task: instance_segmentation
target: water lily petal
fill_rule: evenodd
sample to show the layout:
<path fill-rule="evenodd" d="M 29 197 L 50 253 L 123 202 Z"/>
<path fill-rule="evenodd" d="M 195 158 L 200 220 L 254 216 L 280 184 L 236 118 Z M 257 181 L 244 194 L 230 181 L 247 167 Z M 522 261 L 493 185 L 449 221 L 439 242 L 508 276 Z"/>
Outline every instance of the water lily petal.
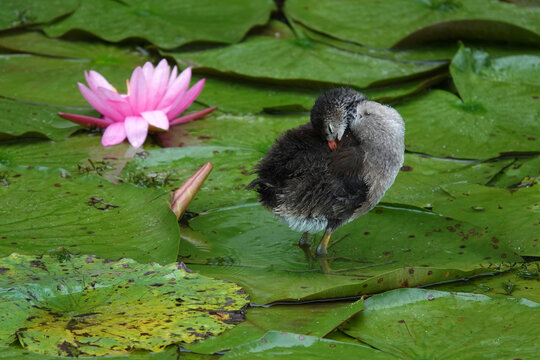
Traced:
<path fill-rule="evenodd" d="M 108 126 L 112 123 L 112 120 L 92 117 L 87 116 L 78 114 L 74 114 L 68 113 L 58 112 L 58 115 L 63 118 L 86 127 L 95 127 L 104 128 Z"/>
<path fill-rule="evenodd" d="M 177 78 L 177 73 L 178 69 L 176 65 L 175 65 L 172 70 L 168 81 L 168 87 L 170 87 Z"/>
<path fill-rule="evenodd" d="M 174 118 L 181 113 L 192 104 L 201 92 L 205 82 L 205 79 L 202 79 L 196 83 L 192 88 L 188 90 L 182 98 L 166 113 L 169 118 Z"/>
<path fill-rule="evenodd" d="M 88 74 L 85 70 L 85 78 L 91 90 L 95 91 L 100 87 L 108 89 L 108 90 L 116 92 L 116 89 L 99 73 L 95 71 L 91 70 Z"/>
<path fill-rule="evenodd" d="M 168 130 L 169 126 L 169 121 L 167 117 L 164 112 L 159 110 L 154 110 L 156 111 L 152 111 L 142 112 L 141 115 L 148 123 L 150 125 L 157 128 L 164 130 Z"/>
<path fill-rule="evenodd" d="M 169 78 L 170 68 L 166 60 L 162 59 L 154 71 L 151 80 L 147 79 L 148 89 L 148 98 L 147 109 L 157 109 L 157 107 L 167 90 Z"/>
<path fill-rule="evenodd" d="M 112 107 L 107 104 L 105 99 L 101 97 L 96 93 L 91 90 L 84 85 L 78 82 L 79 89 L 81 93 L 88 103 L 104 116 L 110 118 L 114 121 L 121 121 L 124 117 L 117 111 Z"/>
<path fill-rule="evenodd" d="M 147 62 L 142 66 L 143 76 L 144 76 L 147 83 L 150 81 L 153 76 L 154 70 L 154 68 L 151 62 Z"/>
<path fill-rule="evenodd" d="M 101 98 L 105 99 L 107 105 L 114 108 L 116 111 L 122 115 L 122 119 L 116 121 L 124 121 L 125 117 L 135 115 L 135 113 L 130 103 L 129 102 L 127 97 L 110 90 L 103 88 L 98 88 L 96 92 L 98 93 Z"/>
<path fill-rule="evenodd" d="M 202 117 L 216 110 L 218 108 L 215 106 L 213 107 L 207 108 L 187 115 L 180 117 L 170 121 L 170 126 L 178 125 L 179 124 L 188 122 Z"/>
<path fill-rule="evenodd" d="M 114 122 L 107 127 L 104 132 L 102 138 L 101 142 L 103 146 L 111 146 L 116 145 L 124 141 L 126 137 L 126 133 L 123 122 Z"/>
<path fill-rule="evenodd" d="M 147 91 L 146 82 L 144 77 L 143 72 L 141 67 L 137 67 L 134 71 L 131 77 L 130 82 L 130 93 L 128 98 L 131 105 L 136 114 L 146 110 L 147 95 Z"/>
<path fill-rule="evenodd" d="M 188 67 L 178 76 L 168 88 L 166 94 L 161 100 L 157 108 L 162 109 L 170 106 L 176 102 L 181 100 L 179 99 L 183 96 L 189 85 L 191 78 L 191 69 L 192 68 Z"/>
<path fill-rule="evenodd" d="M 148 122 L 141 117 L 135 116 L 130 116 L 126 118 L 124 124 L 125 132 L 129 141 L 131 145 L 135 148 L 142 146 L 147 136 L 148 130 Z"/>

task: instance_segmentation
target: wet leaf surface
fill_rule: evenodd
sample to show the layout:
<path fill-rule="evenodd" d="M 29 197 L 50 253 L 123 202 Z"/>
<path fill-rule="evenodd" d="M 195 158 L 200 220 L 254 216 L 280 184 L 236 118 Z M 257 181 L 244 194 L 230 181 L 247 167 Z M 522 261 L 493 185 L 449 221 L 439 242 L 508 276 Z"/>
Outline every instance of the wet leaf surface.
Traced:
<path fill-rule="evenodd" d="M 530 318 L 536 318 L 540 310 L 540 304 L 524 299 L 515 298 L 509 299 L 493 298 L 479 294 L 442 292 L 434 290 L 410 289 L 400 289 L 383 294 L 377 295 L 365 301 L 366 309 L 342 327 L 343 331 L 383 351 L 405 359 L 425 358 L 436 359 L 443 359 L 448 357 L 464 359 L 476 359 L 480 357 L 515 358 L 534 358 L 537 353 L 537 344 L 540 339 L 534 323 Z"/>
<path fill-rule="evenodd" d="M 509 190 L 469 184 L 453 184 L 444 186 L 445 191 L 451 196 L 446 200 L 436 200 L 433 205 L 434 212 L 465 220 L 482 228 L 487 229 L 495 235 L 492 246 L 496 248 L 502 242 L 521 255 L 540 256 L 540 238 L 539 234 L 540 220 L 540 193 L 537 188 L 525 188 L 515 192 L 510 192 Z"/>
<path fill-rule="evenodd" d="M 275 4 L 269 0 L 259 0 L 253 1 L 239 0 L 229 1 L 226 6 L 216 6 L 212 0 L 191 0 L 179 2 L 167 0 L 156 3 L 149 3 L 143 0 L 126 0 L 119 2 L 112 0 L 82 0 L 80 8 L 72 15 L 61 21 L 43 28 L 48 36 L 57 37 L 65 34 L 72 30 L 82 30 L 110 42 L 116 42 L 127 39 L 134 38 L 144 39 L 162 48 L 173 48 L 196 41 L 231 43 L 240 41 L 249 29 L 256 25 L 261 25 L 267 22 Z M 233 22 L 228 20 L 231 16 L 238 20 Z"/>
<path fill-rule="evenodd" d="M 382 84 L 400 80 L 405 80 L 435 71 L 441 64 L 427 64 L 405 63 L 369 57 L 344 51 L 305 39 L 276 39 L 264 37 L 253 37 L 239 44 L 198 52 L 172 52 L 168 54 L 174 57 L 177 62 L 186 66 L 191 66 L 199 72 L 226 74 L 284 84 L 308 85 L 327 84 L 350 86 L 365 88 L 378 84 Z M 258 63 L 246 63 L 245 58 L 258 58 Z M 290 60 L 295 58 L 302 59 L 301 63 Z"/>
<path fill-rule="evenodd" d="M 536 185 L 540 183 L 540 157 L 535 157 L 531 158 L 526 158 L 518 159 L 509 166 L 491 182 L 491 184 L 500 187 L 518 188 L 529 187 Z"/>
<path fill-rule="evenodd" d="M 444 184 L 459 183 L 486 184 L 505 167 L 511 164 L 512 160 L 502 160 L 489 162 L 473 161 L 462 161 L 451 159 L 432 158 L 420 155 L 406 154 L 404 163 L 394 183 L 383 198 L 383 202 L 397 203 L 416 206 L 431 209 L 436 199 L 446 200 L 448 195 L 444 188 Z"/>
<path fill-rule="evenodd" d="M 495 271 L 492 265 L 520 260 L 503 242 L 495 250 L 490 240 L 493 235 L 471 225 L 434 214 L 396 208 L 381 207 L 342 227 L 334 233 L 333 240 L 344 239 L 330 247 L 328 262 L 310 261 L 296 245 L 300 235 L 279 222 L 257 204 L 253 202 L 239 204 L 201 214 L 189 221 L 189 228 L 182 229 L 181 259 L 201 273 L 224 278 L 240 283 L 248 290 L 254 302 L 260 304 L 282 300 L 292 301 L 352 296 L 379 292 L 395 288 L 422 285 L 470 276 L 476 273 Z M 274 284 L 271 279 L 279 276 L 280 282 Z"/>
<path fill-rule="evenodd" d="M 487 0 L 467 1 L 454 0 L 450 1 L 424 1 L 410 0 L 405 3 L 399 0 L 394 0 L 381 2 L 346 0 L 333 1 L 287 0 L 284 11 L 293 19 L 315 30 L 346 41 L 350 41 L 376 48 L 389 48 L 396 45 L 415 44 L 444 39 L 487 39 L 501 41 L 533 43 L 538 44 L 540 36 L 540 27 L 537 21 L 539 10 L 535 8 L 526 8 L 502 2 L 491 2 Z M 357 20 L 360 15 L 362 20 Z"/>
<path fill-rule="evenodd" d="M 231 330 L 218 337 L 213 337 L 198 343 L 186 345 L 189 350 L 199 353 L 210 354 L 230 349 L 243 344 L 257 340 L 270 331 L 283 331 L 287 332 L 296 331 L 295 333 L 319 337 L 323 337 L 363 309 L 362 300 L 351 303 L 337 302 L 314 303 L 299 305 L 294 304 L 288 305 L 276 305 L 269 307 L 254 307 L 247 309 L 246 320 Z"/>
<path fill-rule="evenodd" d="M 61 246 L 76 254 L 94 253 L 100 256 L 111 258 L 130 257 L 142 262 L 154 261 L 165 264 L 175 261 L 178 252 L 179 232 L 175 217 L 169 207 L 170 195 L 164 190 L 140 189 L 130 184 L 114 185 L 99 177 L 83 175 L 62 175 L 62 171 L 22 167 L 0 167 L 7 185 L 0 186 L 0 255 L 5 256 L 15 251 L 27 254 L 44 254 Z"/>
<path fill-rule="evenodd" d="M 455 292 L 467 292 L 487 295 L 491 297 L 508 298 L 525 298 L 532 301 L 540 302 L 540 262 L 525 264 L 518 264 L 513 267 L 513 270 L 493 276 L 480 276 L 476 278 L 446 284 L 436 285 L 428 289 Z"/>
<path fill-rule="evenodd" d="M 79 3 L 77 0 L 45 0 L 36 2 L 31 0 L 3 0 L 0 10 L 0 30 L 23 27 L 39 23 L 47 22 L 72 12 L 78 7 Z"/>
<path fill-rule="evenodd" d="M 524 146 L 513 150 L 516 145 L 512 145 L 505 151 L 539 151 L 540 135 L 540 102 L 540 81 L 536 75 L 540 66 L 540 57 L 527 55 L 505 57 L 497 59 L 490 58 L 489 54 L 462 47 L 452 61 L 450 68 L 452 77 L 460 96 L 464 103 L 464 109 L 482 116 L 495 126 L 495 134 L 504 132 L 519 138 Z"/>
<path fill-rule="evenodd" d="M 2 329 L 19 329 L 10 335 L 3 331 L 1 340 L 6 344 L 12 343 L 15 334 L 26 349 L 45 354 L 67 356 L 121 354 L 136 350 L 161 351 L 169 344 L 181 342 L 190 343 L 222 332 L 243 319 L 242 309 L 248 302 L 245 292 L 233 283 L 207 278 L 192 272 L 181 263 L 175 263 L 165 266 L 157 264 L 140 264 L 131 259 L 109 260 L 90 255 L 75 257 L 59 254 L 55 256 L 28 256 L 14 254 L 0 260 L 3 275 L 0 281 L 0 301 L 12 307 L 14 311 L 1 316 Z"/>
<path fill-rule="evenodd" d="M 57 111 L 66 111 L 66 109 L 57 108 L 33 105 L 0 98 L 0 137 L 0 141 L 14 137 L 34 137 L 49 138 L 55 140 L 60 140 L 65 138 L 80 128 L 77 124 L 72 123 L 58 117 Z"/>
<path fill-rule="evenodd" d="M 259 340 L 237 347 L 225 355 L 222 359 L 273 359 L 277 356 L 283 359 L 313 359 L 315 353 L 322 358 L 367 358 L 376 360 L 379 359 L 395 359 L 395 357 L 367 346 L 364 346 L 328 340 L 315 337 L 283 332 L 274 332 L 268 333 Z"/>
<path fill-rule="evenodd" d="M 134 51 L 98 43 L 72 42 L 50 39 L 34 32 L 30 33 L 17 33 L 0 37 L 0 47 L 13 50 L 19 53 L 0 55 L 0 95 L 9 98 L 43 104 L 74 107 L 75 106 L 90 107 L 77 88 L 77 82 L 86 83 L 84 77 L 84 71 L 96 70 L 106 77 L 108 81 L 120 91 L 124 92 L 126 82 L 134 68 L 149 60 L 148 57 Z M 20 53 L 35 53 L 43 56 L 24 54 Z"/>

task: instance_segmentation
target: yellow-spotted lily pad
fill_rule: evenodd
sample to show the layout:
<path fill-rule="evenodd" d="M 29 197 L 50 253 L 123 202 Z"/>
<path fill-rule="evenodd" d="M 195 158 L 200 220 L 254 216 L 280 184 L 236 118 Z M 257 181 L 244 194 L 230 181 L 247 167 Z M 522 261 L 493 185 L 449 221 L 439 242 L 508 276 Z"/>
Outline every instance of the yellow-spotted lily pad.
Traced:
<path fill-rule="evenodd" d="M 49 355 L 74 356 L 96 356 L 127 353 L 136 350 L 161 351 L 168 345 L 181 342 L 189 343 L 219 334 L 243 320 L 244 308 L 248 303 L 248 298 L 243 289 L 234 283 L 208 278 L 192 272 L 181 263 L 175 263 L 164 266 L 157 264 L 140 264 L 131 259 L 109 260 L 90 255 L 76 256 L 62 254 L 55 256 L 29 256 L 13 254 L 0 260 L 0 345 L 8 345 L 17 338 L 27 350 Z"/>

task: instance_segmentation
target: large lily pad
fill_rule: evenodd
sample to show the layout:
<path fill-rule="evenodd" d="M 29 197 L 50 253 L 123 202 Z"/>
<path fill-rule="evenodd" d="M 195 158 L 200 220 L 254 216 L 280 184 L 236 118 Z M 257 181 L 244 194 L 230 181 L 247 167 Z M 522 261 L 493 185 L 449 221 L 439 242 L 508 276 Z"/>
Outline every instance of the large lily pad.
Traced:
<path fill-rule="evenodd" d="M 462 161 L 447 159 L 438 159 L 420 155 L 406 154 L 403 166 L 395 181 L 383 198 L 382 202 L 398 203 L 431 209 L 433 202 L 437 199 L 447 200 L 448 194 L 442 186 L 445 184 L 458 183 L 487 184 L 492 178 L 513 161 L 510 159 L 487 162 L 473 161 Z"/>
<path fill-rule="evenodd" d="M 477 51 L 462 47 L 453 60 L 450 67 L 451 75 L 465 106 L 470 111 L 486 117 L 486 121 L 491 122 L 496 130 L 517 136 L 525 145 L 517 149 L 512 148 L 517 146 L 513 144 L 507 151 L 527 149 L 531 151 L 540 151 L 540 102 L 540 81 L 536 75 L 540 66 L 540 57 L 527 55 L 515 56 L 493 59 L 485 52 Z"/>
<path fill-rule="evenodd" d="M 0 30 L 26 26 L 38 23 L 47 22 L 73 11 L 79 6 L 79 0 L 43 0 L 38 2 L 30 0 L 3 0 L 0 9 Z"/>
<path fill-rule="evenodd" d="M 107 78 L 113 86 L 118 86 L 118 90 L 124 88 L 119 85 L 125 86 L 125 80 L 129 78 L 134 68 L 144 63 L 145 57 L 140 57 L 140 63 L 129 62 L 120 64 L 112 63 L 99 64 L 93 63 L 89 60 L 71 59 L 61 59 L 28 55 L 1 55 L 0 60 L 0 95 L 14 99 L 44 104 L 63 106 L 89 106 L 77 88 L 77 82 L 84 82 L 84 70 L 96 70 Z"/>
<path fill-rule="evenodd" d="M 459 47 L 458 43 L 453 41 L 445 42 L 440 42 L 412 47 L 393 49 L 383 49 L 373 48 L 348 41 L 343 41 L 316 31 L 296 23 L 294 26 L 310 39 L 341 49 L 367 55 L 376 57 L 396 60 L 421 61 L 443 61 L 452 59 Z M 467 46 L 481 49 L 491 54 L 496 57 L 527 54 L 540 56 L 540 50 L 536 45 L 510 44 L 498 44 L 482 41 L 466 41 Z"/>
<path fill-rule="evenodd" d="M 64 109 L 35 105 L 13 101 L 5 99 L 0 99 L 0 130 L 0 140 L 4 140 L 13 137 L 21 136 L 22 137 L 43 137 L 58 140 L 65 138 L 80 128 L 78 125 L 65 120 L 58 117 L 57 111 L 67 111 Z"/>
<path fill-rule="evenodd" d="M 540 238 L 539 234 L 540 220 L 540 193 L 536 187 L 521 189 L 512 193 L 506 189 L 502 189 L 470 184 L 451 184 L 442 186 L 449 195 L 448 199 L 436 199 L 433 205 L 434 211 L 458 219 L 462 219 L 485 229 L 489 229 L 495 236 L 492 240 L 494 249 L 498 247 L 501 242 L 512 247 L 519 255 L 540 256 Z"/>
<path fill-rule="evenodd" d="M 54 57 L 78 59 L 89 59 L 92 65 L 116 65 L 137 66 L 147 59 L 144 55 L 126 47 L 120 47 L 98 42 L 69 41 L 50 38 L 38 32 L 20 32 L 18 33 L 10 33 L 0 36 L 0 47 L 18 53 L 26 53 L 42 55 Z"/>
<path fill-rule="evenodd" d="M 540 157 L 534 157 L 532 158 L 526 158 L 518 159 L 508 167 L 491 182 L 491 184 L 500 187 L 520 188 L 533 186 L 540 183 Z"/>
<path fill-rule="evenodd" d="M 240 345 L 257 340 L 263 336 L 269 331 L 295 332 L 301 334 L 319 337 L 323 337 L 363 309 L 362 300 L 351 303 L 337 302 L 328 302 L 297 305 L 276 305 L 269 307 L 253 307 L 247 310 L 246 320 L 231 330 L 217 337 L 213 337 L 198 343 L 185 345 L 186 348 L 197 353 L 210 354 L 228 350 Z"/>
<path fill-rule="evenodd" d="M 398 62 L 384 59 L 378 59 L 337 49 L 306 39 L 277 39 L 265 37 L 252 37 L 242 43 L 220 48 L 195 52 L 174 52 L 170 53 L 178 62 L 187 66 L 193 66 L 198 72 L 213 73 L 217 72 L 224 74 L 250 78 L 257 78 L 263 81 L 312 86 L 322 84 L 347 85 L 362 88 L 385 83 L 413 78 L 434 71 L 442 65 L 438 64 L 423 64 Z M 257 62 L 246 62 L 246 59 L 257 59 Z M 294 62 L 290 59 L 302 59 Z"/>
<path fill-rule="evenodd" d="M 540 303 L 540 263 L 521 264 L 515 265 L 514 269 L 507 272 L 491 276 L 481 276 L 471 279 L 432 286 L 431 289 L 442 291 L 459 292 L 469 292 L 487 295 L 491 297 L 510 298 L 523 298 Z"/>
<path fill-rule="evenodd" d="M 180 1 L 168 0 L 157 2 L 148 2 L 144 0 L 125 0 L 121 2 L 110 0 L 83 0 L 79 9 L 72 15 L 64 20 L 43 28 L 48 36 L 58 37 L 65 34 L 71 30 L 83 30 L 111 42 L 116 42 L 131 38 L 142 38 L 162 48 L 172 48 L 195 41 L 207 41 L 226 43 L 232 43 L 240 41 L 252 26 L 266 24 L 275 5 L 269 0 L 236 0 L 220 5 L 210 0 L 196 0 Z M 232 17 L 236 21 L 229 21 Z"/>
<path fill-rule="evenodd" d="M 230 77 L 221 77 L 210 75 L 204 75 L 206 80 L 204 90 L 196 100 L 209 106 L 217 106 L 222 111 L 234 114 L 259 113 L 263 111 L 300 112 L 309 111 L 317 98 L 326 89 L 287 86 L 275 84 L 262 83 L 255 80 L 249 80 Z M 381 102 L 389 102 L 419 92 L 427 87 L 437 83 L 442 80 L 445 75 L 435 75 L 424 78 L 415 79 L 401 83 L 358 90 L 364 93 L 369 99 Z M 200 78 L 202 76 L 194 76 L 194 80 Z"/>
<path fill-rule="evenodd" d="M 89 133 L 82 133 L 61 141 L 46 141 L 34 139 L 13 140 L 0 143 L 0 164 L 9 167 L 38 167 L 42 169 L 55 169 L 67 175 L 88 174 L 108 177 L 107 172 L 115 168 L 122 168 L 127 159 L 125 155 L 133 151 L 126 142 L 113 147 L 105 148 L 101 146 L 99 134 Z"/>
<path fill-rule="evenodd" d="M 366 0 L 361 1 L 351 0 L 327 0 L 323 1 L 305 0 L 288 0 L 285 5 L 285 12 L 293 19 L 313 29 L 346 41 L 351 41 L 376 48 L 389 48 L 396 45 L 412 44 L 444 39 L 457 39 L 461 38 L 530 43 L 538 44 L 540 40 L 540 26 L 537 20 L 540 15 L 540 10 L 533 8 L 526 8 L 505 3 L 486 0 L 467 1 L 457 0 L 433 0 L 429 1 L 413 0 L 406 1 L 396 0 L 377 2 Z"/>
<path fill-rule="evenodd" d="M 507 118 L 499 115 L 496 109 L 489 110 L 483 105 L 476 103 L 465 103 L 456 96 L 442 90 L 434 90 L 396 107 L 406 122 L 406 148 L 411 151 L 423 153 L 435 156 L 469 159 L 487 159 L 496 157 L 505 152 L 524 152 L 540 149 L 536 141 L 532 141 L 523 137 L 524 133 L 534 133 L 538 131 L 535 124 L 531 124 L 530 128 L 526 131 L 523 124 L 517 125 L 513 118 Z M 519 133 L 515 129 L 523 128 Z M 513 103 L 511 108 L 517 108 Z"/>
<path fill-rule="evenodd" d="M 16 335 L 26 349 L 44 354 L 69 356 L 119 354 L 138 349 L 160 351 L 170 344 L 181 342 L 190 343 L 222 332 L 241 319 L 241 310 L 249 302 L 242 289 L 230 282 L 210 279 L 193 273 L 180 262 L 164 266 L 156 264 L 140 264 L 130 259 L 113 261 L 88 255 L 78 257 L 64 256 L 28 256 L 14 254 L 1 260 L 0 301 L 13 310 L 0 316 L 2 332 L 0 339 L 4 345 L 11 343 Z"/>
<path fill-rule="evenodd" d="M 245 286 L 256 303 L 264 303 L 281 300 L 299 300 L 349 296 L 373 293 L 399 287 L 424 285 L 446 280 L 452 280 L 490 271 L 490 264 L 520 260 L 503 242 L 496 248 L 491 246 L 492 235 L 481 229 L 468 224 L 432 214 L 403 209 L 381 207 L 342 227 L 333 236 L 334 240 L 347 236 L 330 248 L 328 263 L 310 262 L 301 250 L 295 246 L 301 234 L 291 231 L 256 203 L 245 202 L 201 214 L 189 221 L 189 227 L 182 230 L 181 259 L 188 263 L 202 265 L 194 267 L 202 273 L 233 280 Z M 279 276 L 280 282 L 275 284 L 270 280 Z"/>
<path fill-rule="evenodd" d="M 75 253 L 91 253 L 111 258 L 130 257 L 142 262 L 154 261 L 164 263 L 175 261 L 178 253 L 179 231 L 175 216 L 169 207 L 170 194 L 162 190 L 140 189 L 130 184 L 113 185 L 102 178 L 82 175 L 72 176 L 58 170 L 41 170 L 37 168 L 30 169 L 22 167 L 0 167 L 4 186 L 0 186 L 0 254 L 5 256 L 15 251 L 27 254 L 42 254 L 59 247 L 64 247 Z"/>
<path fill-rule="evenodd" d="M 401 289 L 375 296 L 365 301 L 366 309 L 342 327 L 345 332 L 383 351 L 405 359 L 427 358 L 432 359 L 456 358 L 463 359 L 494 358 L 534 358 L 538 353 L 537 345 L 540 339 L 534 319 L 538 318 L 540 311 L 540 304 L 524 299 L 499 299 L 477 294 L 440 292 L 435 290 L 407 289 Z"/>
<path fill-rule="evenodd" d="M 304 360 L 309 360 L 314 359 L 314 356 L 326 359 L 331 358 L 354 359 L 372 359 L 376 360 L 383 359 L 396 359 L 393 356 L 367 346 L 352 344 L 291 333 L 274 331 L 268 333 L 264 336 L 256 341 L 235 348 L 224 356 L 223 359 L 247 360 L 258 359 L 262 360 L 267 359 L 275 359 L 277 356 L 281 359 Z"/>

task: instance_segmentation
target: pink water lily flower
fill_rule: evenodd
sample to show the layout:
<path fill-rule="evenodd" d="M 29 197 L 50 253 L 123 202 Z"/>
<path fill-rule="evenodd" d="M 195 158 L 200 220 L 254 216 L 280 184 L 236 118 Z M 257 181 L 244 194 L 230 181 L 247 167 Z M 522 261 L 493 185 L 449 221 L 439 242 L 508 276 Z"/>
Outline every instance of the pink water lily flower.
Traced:
<path fill-rule="evenodd" d="M 178 70 L 176 66 L 172 70 L 164 58 L 155 68 L 149 61 L 142 66 L 135 69 L 127 83 L 127 94 L 120 94 L 102 75 L 95 71 L 85 72 L 85 77 L 89 87 L 78 82 L 80 92 L 90 105 L 103 115 L 102 119 L 77 114 L 59 113 L 61 117 L 85 126 L 94 126 L 105 128 L 102 139 L 102 146 L 111 146 L 123 142 L 126 138 L 133 147 L 138 148 L 144 143 L 149 130 L 158 131 L 166 131 L 171 126 L 197 119 L 215 110 L 216 107 L 208 108 L 182 117 L 178 117 L 199 95 L 204 85 L 205 79 L 199 81 L 188 90 L 191 77 L 191 68 L 187 68 L 178 75 Z"/>

